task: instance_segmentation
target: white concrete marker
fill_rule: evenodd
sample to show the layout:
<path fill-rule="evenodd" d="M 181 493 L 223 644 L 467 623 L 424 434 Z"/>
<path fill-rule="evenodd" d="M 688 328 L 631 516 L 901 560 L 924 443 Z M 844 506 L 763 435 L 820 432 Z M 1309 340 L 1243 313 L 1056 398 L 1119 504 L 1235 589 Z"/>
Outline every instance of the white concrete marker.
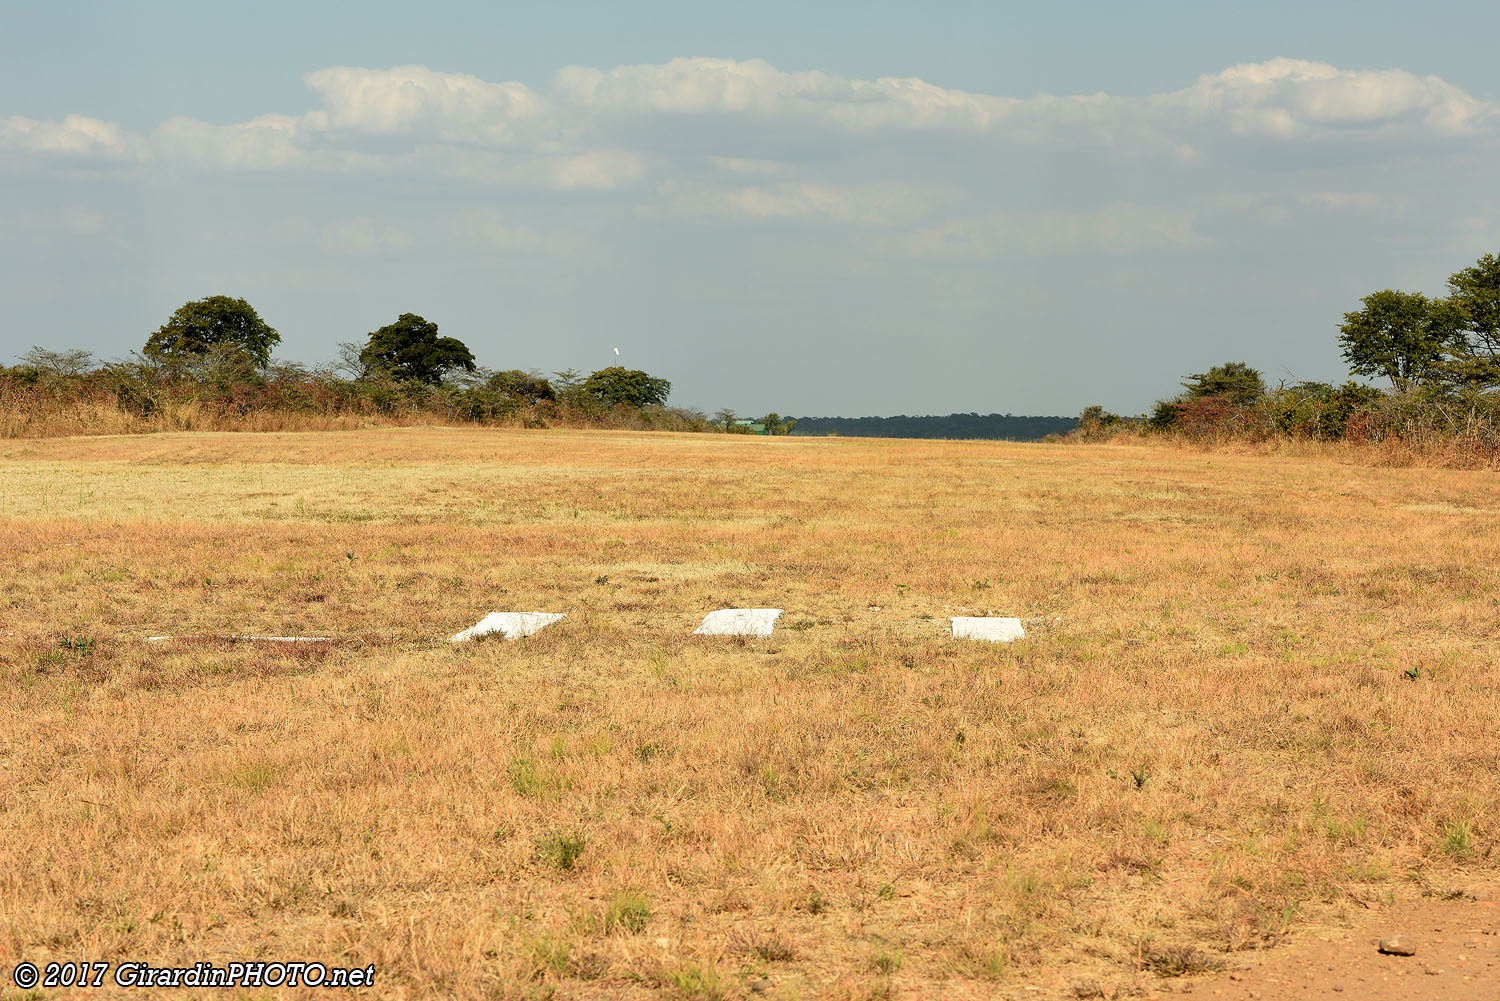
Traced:
<path fill-rule="evenodd" d="M 250 641 L 286 643 L 325 642 L 334 642 L 332 637 L 265 636 L 251 635 L 214 636 L 210 635 L 187 635 L 183 636 L 164 635 L 147 637 L 147 642 L 159 642 L 175 640 L 195 640 Z"/>
<path fill-rule="evenodd" d="M 737 635 L 761 637 L 772 636 L 775 621 L 782 613 L 782 609 L 719 609 L 707 614 L 698 628 L 694 631 L 694 635 Z"/>
<path fill-rule="evenodd" d="M 993 642 L 1009 642 L 1024 638 L 1025 633 L 1020 619 L 1007 617 L 952 617 L 951 622 L 952 635 L 958 639 L 969 639 Z"/>
<path fill-rule="evenodd" d="M 522 612 L 495 612 L 487 615 L 474 626 L 450 637 L 450 642 L 457 643 L 471 640 L 481 636 L 498 633 L 508 639 L 516 639 L 533 635 L 542 629 L 566 617 L 564 613 Z"/>

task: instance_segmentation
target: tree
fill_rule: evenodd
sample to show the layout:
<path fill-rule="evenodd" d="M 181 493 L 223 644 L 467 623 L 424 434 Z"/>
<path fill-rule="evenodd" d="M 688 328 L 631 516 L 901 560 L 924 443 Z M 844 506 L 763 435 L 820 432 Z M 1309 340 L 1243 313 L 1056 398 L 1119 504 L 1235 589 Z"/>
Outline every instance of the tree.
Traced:
<path fill-rule="evenodd" d="M 59 352 L 35 346 L 20 357 L 23 364 L 53 378 L 66 378 L 79 376 L 90 370 L 95 363 L 91 352 L 78 349 Z"/>
<path fill-rule="evenodd" d="M 1356 374 L 1389 378 L 1396 389 L 1401 391 L 1443 375 L 1448 355 L 1462 338 L 1465 320 L 1463 310 L 1447 299 L 1432 300 L 1420 293 L 1409 293 L 1387 289 L 1363 297 L 1364 309 L 1345 314 L 1339 337 L 1344 357 Z"/>
<path fill-rule="evenodd" d="M 592 373 L 583 383 L 581 389 L 592 399 L 605 405 L 623 404 L 636 407 L 665 405 L 671 386 L 668 380 L 651 376 L 643 371 L 626 369 L 620 366 L 613 366 Z"/>
<path fill-rule="evenodd" d="M 718 410 L 713 418 L 723 427 L 726 432 L 730 431 L 735 427 L 738 420 L 738 414 L 731 408 L 725 408 Z"/>
<path fill-rule="evenodd" d="M 1462 313 L 1462 327 L 1456 356 L 1448 365 L 1454 381 L 1470 384 L 1491 385 L 1500 382 L 1500 256 L 1485 254 L 1474 265 L 1456 272 L 1447 280 L 1450 293 L 1448 301 Z"/>
<path fill-rule="evenodd" d="M 370 333 L 367 346 L 360 352 L 359 359 L 368 373 L 387 375 L 396 379 L 438 385 L 447 373 L 455 369 L 473 371 L 475 367 L 473 355 L 463 343 L 455 338 L 438 336 L 438 325 L 415 314 L 404 313 L 396 321 Z"/>
<path fill-rule="evenodd" d="M 771 412 L 761 418 L 760 422 L 764 425 L 767 435 L 776 436 L 789 435 L 796 423 L 796 419 L 788 418 L 782 418 L 777 412 Z"/>
<path fill-rule="evenodd" d="M 263 321 L 252 306 L 244 300 L 218 295 L 186 303 L 175 311 L 168 322 L 151 335 L 143 350 L 147 356 L 160 361 L 181 361 L 201 358 L 218 349 L 242 354 L 258 367 L 267 366 L 273 347 L 281 341 L 279 333 Z"/>
<path fill-rule="evenodd" d="M 489 377 L 485 385 L 491 391 L 500 392 L 532 404 L 557 398 L 553 385 L 538 373 L 510 370 L 495 373 Z"/>
<path fill-rule="evenodd" d="M 1184 398 L 1189 400 L 1210 397 L 1222 397 L 1239 406 L 1247 406 L 1265 394 L 1265 387 L 1261 374 L 1243 362 L 1229 362 L 1209 369 L 1206 373 L 1190 374 L 1183 384 L 1186 391 Z"/>

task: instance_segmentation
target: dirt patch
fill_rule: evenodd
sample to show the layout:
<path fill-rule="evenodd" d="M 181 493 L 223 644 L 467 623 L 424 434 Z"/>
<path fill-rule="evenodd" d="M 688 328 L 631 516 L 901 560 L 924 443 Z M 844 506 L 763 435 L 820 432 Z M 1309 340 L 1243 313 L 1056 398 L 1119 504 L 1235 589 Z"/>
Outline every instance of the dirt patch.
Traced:
<path fill-rule="evenodd" d="M 1281 1001 L 1285 999 L 1383 999 L 1387 1001 L 1500 1001 L 1500 883 L 1464 888 L 1462 896 L 1423 896 L 1361 911 L 1347 927 L 1309 931 L 1282 947 L 1238 958 L 1226 972 L 1176 982 L 1160 980 L 1155 987 L 1157 993 L 1183 993 L 1226 1001 Z M 1381 954 L 1378 943 L 1397 934 L 1415 948 L 1412 956 Z"/>

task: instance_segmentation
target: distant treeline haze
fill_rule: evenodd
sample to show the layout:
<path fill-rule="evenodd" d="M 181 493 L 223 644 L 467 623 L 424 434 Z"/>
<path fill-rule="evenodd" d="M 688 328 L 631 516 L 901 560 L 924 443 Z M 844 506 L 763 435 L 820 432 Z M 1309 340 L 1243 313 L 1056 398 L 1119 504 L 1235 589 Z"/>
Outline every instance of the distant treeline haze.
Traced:
<path fill-rule="evenodd" d="M 856 437 L 888 437 L 934 439 L 987 439 L 1021 441 L 1040 440 L 1050 435 L 1066 435 L 1077 428 L 1080 420 L 1069 417 L 1021 416 L 1005 414 L 954 413 L 945 416 L 841 417 L 798 417 L 791 433 L 795 435 L 838 435 Z"/>

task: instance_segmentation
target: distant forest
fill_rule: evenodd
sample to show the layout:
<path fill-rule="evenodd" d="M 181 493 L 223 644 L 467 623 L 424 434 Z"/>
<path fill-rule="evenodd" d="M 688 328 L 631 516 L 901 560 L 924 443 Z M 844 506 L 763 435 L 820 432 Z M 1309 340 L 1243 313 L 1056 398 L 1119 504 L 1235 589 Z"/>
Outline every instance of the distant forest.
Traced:
<path fill-rule="evenodd" d="M 1039 440 L 1049 435 L 1064 435 L 1078 427 L 1078 419 L 1073 417 L 1021 416 L 1005 414 L 956 413 L 944 416 L 909 416 L 845 418 L 839 417 L 798 417 L 790 434 L 800 436 L 815 436 L 833 434 L 855 437 L 926 438 L 931 439 L 997 439 L 1019 441 Z"/>

